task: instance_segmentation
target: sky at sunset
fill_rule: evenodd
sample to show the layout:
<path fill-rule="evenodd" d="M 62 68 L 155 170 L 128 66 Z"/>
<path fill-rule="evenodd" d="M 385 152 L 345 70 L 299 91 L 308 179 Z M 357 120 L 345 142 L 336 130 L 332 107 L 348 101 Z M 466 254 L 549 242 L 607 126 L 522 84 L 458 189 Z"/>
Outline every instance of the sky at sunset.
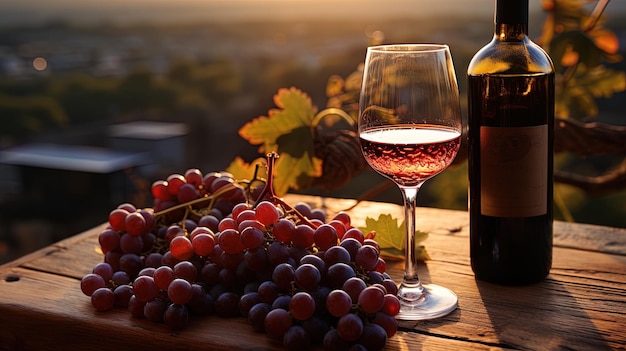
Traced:
<path fill-rule="evenodd" d="M 118 22 L 200 20 L 219 20 L 224 21 L 255 18 L 272 19 L 289 19 L 309 17 L 322 18 L 326 16 L 334 18 L 349 17 L 354 18 L 358 16 L 371 18 L 387 16 L 429 16 L 449 13 L 466 14 L 483 14 L 490 17 L 493 11 L 493 0 L 273 0 L 95 0 L 1 0 L 0 5 L 0 23 L 4 25 L 37 23 L 42 21 L 59 20 L 94 22 L 105 20 Z M 539 9 L 540 0 L 531 0 L 531 9 Z"/>

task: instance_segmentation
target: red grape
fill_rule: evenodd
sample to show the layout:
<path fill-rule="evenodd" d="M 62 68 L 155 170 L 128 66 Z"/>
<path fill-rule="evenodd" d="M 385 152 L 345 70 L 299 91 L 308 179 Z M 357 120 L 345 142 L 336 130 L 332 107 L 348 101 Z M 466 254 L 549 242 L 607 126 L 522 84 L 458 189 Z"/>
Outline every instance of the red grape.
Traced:
<path fill-rule="evenodd" d="M 355 239 L 361 244 L 363 244 L 365 237 L 363 233 L 360 229 L 356 228 L 351 228 L 347 230 L 342 238 L 342 241 L 348 239 L 346 238 L 351 238 Z"/>
<path fill-rule="evenodd" d="M 374 286 L 370 286 L 361 291 L 358 298 L 358 303 L 361 308 L 364 312 L 370 314 L 375 313 L 381 310 L 385 302 L 384 296 L 385 294 L 382 290 Z"/>
<path fill-rule="evenodd" d="M 252 307 L 257 304 L 260 303 L 260 300 L 257 292 L 250 292 L 241 296 L 240 300 L 239 301 L 239 312 L 240 312 L 242 316 L 247 317 Z"/>
<path fill-rule="evenodd" d="M 106 287 L 102 287 L 95 290 L 91 296 L 91 301 L 93 306 L 99 311 L 106 311 L 114 307 L 115 303 L 115 296 L 112 290 Z"/>
<path fill-rule="evenodd" d="M 315 242 L 314 236 L 316 231 L 308 225 L 301 224 L 296 226 L 295 232 L 293 236 L 292 242 L 294 246 L 305 249 L 313 246 Z"/>
<path fill-rule="evenodd" d="M 80 283 L 81 290 L 85 295 L 90 296 L 94 293 L 93 292 L 100 288 L 105 288 L 106 284 L 105 280 L 99 275 L 94 273 L 91 273 L 84 276 L 81 280 L 81 285 Z"/>
<path fill-rule="evenodd" d="M 342 263 L 349 264 L 351 260 L 350 254 L 347 249 L 341 246 L 332 246 L 325 251 L 323 257 L 326 266 L 331 266 L 336 263 Z"/>
<path fill-rule="evenodd" d="M 219 295 L 216 304 L 216 314 L 221 317 L 234 317 L 239 316 L 239 311 L 238 306 L 240 298 L 236 293 L 231 292 L 227 291 Z"/>
<path fill-rule="evenodd" d="M 267 248 L 267 255 L 270 262 L 273 266 L 286 262 L 290 259 L 289 254 L 288 247 L 280 242 L 274 240 Z"/>
<path fill-rule="evenodd" d="M 252 220 L 248 219 L 244 220 L 240 223 L 238 225 L 236 229 L 240 232 L 242 232 L 245 228 L 249 227 L 253 227 L 263 232 L 263 234 L 266 230 L 266 229 L 265 225 L 256 220 Z"/>
<path fill-rule="evenodd" d="M 177 278 L 181 278 L 186 280 L 191 283 L 195 282 L 198 274 L 198 270 L 194 264 L 189 261 L 182 261 L 174 265 L 172 269 L 174 274 Z"/>
<path fill-rule="evenodd" d="M 121 307 L 128 307 L 128 304 L 131 297 L 134 296 L 133 290 L 132 286 L 128 285 L 120 285 L 114 289 L 115 301 L 115 305 Z"/>
<path fill-rule="evenodd" d="M 286 331 L 283 337 L 283 344 L 285 348 L 289 351 L 301 350 L 310 344 L 310 338 L 303 326 L 297 325 L 293 325 Z"/>
<path fill-rule="evenodd" d="M 126 202 L 128 203 L 123 203 L 117 206 L 118 209 L 122 209 L 127 211 L 128 213 L 132 213 L 136 211 L 137 209 L 133 204 Z"/>
<path fill-rule="evenodd" d="M 146 232 L 147 232 L 146 221 L 145 217 L 141 213 L 137 212 L 133 212 L 128 214 L 125 219 L 125 229 L 128 234 L 136 236 L 139 236 Z"/>
<path fill-rule="evenodd" d="M 174 196 L 178 194 L 179 189 L 182 185 L 186 183 L 186 180 L 182 175 L 178 174 L 173 174 L 167 177 L 167 189 L 169 193 L 170 194 Z"/>
<path fill-rule="evenodd" d="M 350 296 L 347 292 L 337 289 L 330 292 L 326 300 L 326 305 L 328 312 L 332 315 L 336 317 L 341 317 L 346 314 L 349 313 L 352 307 L 352 301 Z"/>
<path fill-rule="evenodd" d="M 383 312 L 377 312 L 372 322 L 381 326 L 386 332 L 388 337 L 392 337 L 396 334 L 398 327 L 398 323 L 395 317 L 390 315 Z"/>
<path fill-rule="evenodd" d="M 279 219 L 280 215 L 279 209 L 272 203 L 268 201 L 262 201 L 258 203 L 255 209 L 255 219 L 267 226 L 274 224 Z"/>
<path fill-rule="evenodd" d="M 153 277 L 155 284 L 159 289 L 163 290 L 167 290 L 170 284 L 176 277 L 174 273 L 172 268 L 168 266 L 161 266 L 157 268 L 154 273 Z"/>
<path fill-rule="evenodd" d="M 110 226 L 113 230 L 120 231 L 124 231 L 125 229 L 125 221 L 126 217 L 129 213 L 128 211 L 124 209 L 116 208 L 110 212 L 108 219 Z"/>
<path fill-rule="evenodd" d="M 299 260 L 300 265 L 306 264 L 306 263 L 314 265 L 322 275 L 326 272 L 326 265 L 324 261 L 319 256 L 312 254 L 308 254 L 304 256 Z"/>
<path fill-rule="evenodd" d="M 363 345 L 367 350 L 379 350 L 383 349 L 387 341 L 387 334 L 385 329 L 378 325 L 374 323 L 369 323 L 363 327 L 362 334 L 358 340 L 359 344 Z"/>
<path fill-rule="evenodd" d="M 243 221 L 248 220 L 256 220 L 256 216 L 255 211 L 250 209 L 246 209 L 246 210 L 241 211 L 235 218 L 238 225 L 242 223 Z"/>
<path fill-rule="evenodd" d="M 189 202 L 201 197 L 200 193 L 199 192 L 193 184 L 185 183 L 179 187 L 177 192 L 176 195 L 178 202 L 183 203 Z"/>
<path fill-rule="evenodd" d="M 248 317 L 248 321 L 256 332 L 265 332 L 265 319 L 267 315 L 272 309 L 271 304 L 260 302 L 262 303 L 258 303 L 251 307 L 247 316 Z"/>
<path fill-rule="evenodd" d="M 287 330 L 291 327 L 293 323 L 291 315 L 286 311 L 282 309 L 274 309 L 269 312 L 266 316 L 264 321 L 264 325 L 266 333 L 272 337 L 282 339 Z"/>
<path fill-rule="evenodd" d="M 144 307 L 144 311 L 143 313 L 146 319 L 153 322 L 158 323 L 162 322 L 164 317 L 164 313 L 168 306 L 165 300 L 159 299 L 155 299 L 145 303 Z"/>
<path fill-rule="evenodd" d="M 136 278 L 133 283 L 133 290 L 136 297 L 141 301 L 146 302 L 155 299 L 158 295 L 160 290 L 156 285 L 154 281 L 153 277 L 143 275 Z"/>
<path fill-rule="evenodd" d="M 124 271 L 131 277 L 136 277 L 139 272 L 143 267 L 143 263 L 141 258 L 138 254 L 132 253 L 125 253 L 120 257 L 119 262 L 119 266 L 120 270 Z"/>
<path fill-rule="evenodd" d="M 301 264 L 295 271 L 295 279 L 296 285 L 302 289 L 309 291 L 313 290 L 317 287 L 321 280 L 321 274 L 317 267 L 311 264 Z"/>
<path fill-rule="evenodd" d="M 98 239 L 101 249 L 104 254 L 108 253 L 109 251 L 116 250 L 119 246 L 120 237 L 117 231 L 110 229 L 104 229 L 99 235 Z"/>
<path fill-rule="evenodd" d="M 247 203 L 243 202 L 241 203 L 239 203 L 234 206 L 233 207 L 231 213 L 233 218 L 237 218 L 241 212 L 242 212 L 245 210 L 250 210 L 250 206 Z"/>
<path fill-rule="evenodd" d="M 341 288 L 346 281 L 350 278 L 356 276 L 356 273 L 353 268 L 349 265 L 342 263 L 337 263 L 327 268 L 326 281 L 329 287 L 334 289 Z"/>
<path fill-rule="evenodd" d="M 342 288 L 351 298 L 353 304 L 358 302 L 358 298 L 360 294 L 368 285 L 361 279 L 356 277 L 352 277 L 345 281 Z"/>
<path fill-rule="evenodd" d="M 263 247 L 254 247 L 256 248 L 251 248 L 247 250 L 244 254 L 244 258 L 245 266 L 251 271 L 262 271 L 268 266 L 269 260 L 266 251 Z"/>
<path fill-rule="evenodd" d="M 396 316 L 399 313 L 400 309 L 400 302 L 398 298 L 394 293 L 394 295 L 390 294 L 386 294 L 384 297 L 384 303 L 382 309 L 383 312 L 392 316 Z"/>
<path fill-rule="evenodd" d="M 362 333 L 364 327 L 363 322 L 359 316 L 355 314 L 350 313 L 343 316 L 338 320 L 337 325 L 337 331 L 340 337 L 345 340 L 351 342 L 358 340 Z"/>
<path fill-rule="evenodd" d="M 172 303 L 168 306 L 164 314 L 163 322 L 171 329 L 176 330 L 182 329 L 187 326 L 189 319 L 189 313 L 187 307 L 183 304 Z"/>
<path fill-rule="evenodd" d="M 253 249 L 262 246 L 264 242 L 264 233 L 259 229 L 255 227 L 248 227 L 242 230 L 240 234 L 240 238 L 242 243 L 246 249 Z"/>
<path fill-rule="evenodd" d="M 280 289 L 289 290 L 291 287 L 292 282 L 294 282 L 295 278 L 295 271 L 294 267 L 290 264 L 286 263 L 281 263 L 274 268 L 272 275 L 272 279 Z"/>
<path fill-rule="evenodd" d="M 343 223 L 346 228 L 350 228 L 351 224 L 351 219 L 350 215 L 346 212 L 340 211 L 342 212 L 337 213 L 333 218 L 333 220 L 337 220 Z"/>
<path fill-rule="evenodd" d="M 199 169 L 195 168 L 191 168 L 193 169 L 189 169 L 185 172 L 184 177 L 187 183 L 191 184 L 195 187 L 199 189 L 202 184 L 203 186 L 203 177 L 202 173 Z"/>
<path fill-rule="evenodd" d="M 101 262 L 97 264 L 96 265 L 92 270 L 92 273 L 97 274 L 101 276 L 105 282 L 107 282 L 112 279 L 113 271 L 113 269 L 110 264 L 109 264 L 105 262 Z"/>
<path fill-rule="evenodd" d="M 213 252 L 215 245 L 215 239 L 213 235 L 208 233 L 201 233 L 193 236 L 192 241 L 192 245 L 194 253 L 200 256 L 209 256 Z"/>
<path fill-rule="evenodd" d="M 168 182 L 164 180 L 157 180 L 152 184 L 151 189 L 152 196 L 156 199 L 160 200 L 161 201 L 169 201 L 173 199 L 173 196 L 169 193 L 168 188 Z"/>
<path fill-rule="evenodd" d="M 283 243 L 289 243 L 291 242 L 296 230 L 295 224 L 290 220 L 284 218 L 280 218 L 279 220 L 274 223 L 273 227 L 272 232 L 276 240 Z"/>
<path fill-rule="evenodd" d="M 191 300 L 193 293 L 191 284 L 187 281 L 180 278 L 175 278 L 170 284 L 167 290 L 168 298 L 174 303 L 183 305 L 187 303 Z"/>
<path fill-rule="evenodd" d="M 232 218 L 227 217 L 221 220 L 218 225 L 218 232 L 222 232 L 227 229 L 231 229 L 236 230 L 238 226 L 235 220 Z"/>
<path fill-rule="evenodd" d="M 142 209 L 138 211 L 144 218 L 145 222 L 145 228 L 144 233 L 146 233 L 152 231 L 154 227 L 155 223 L 154 211 L 151 209 Z"/>
<path fill-rule="evenodd" d="M 143 238 L 140 236 L 136 236 L 125 233 L 120 236 L 120 244 L 119 242 L 120 250 L 124 253 L 131 253 L 140 254 L 143 247 Z"/>
<path fill-rule="evenodd" d="M 378 259 L 379 255 L 377 250 L 373 246 L 369 245 L 363 245 L 356 253 L 354 261 L 357 266 L 361 267 L 367 271 L 371 271 L 375 269 L 375 268 L 378 263 Z"/>
<path fill-rule="evenodd" d="M 342 222 L 338 220 L 332 220 L 326 224 L 332 226 L 336 230 L 338 238 L 340 239 L 343 238 L 344 234 L 346 233 L 347 229 L 343 222 Z"/>
<path fill-rule="evenodd" d="M 170 251 L 174 257 L 180 260 L 186 260 L 192 257 L 194 253 L 193 248 L 192 242 L 188 238 L 184 236 L 176 236 L 171 240 L 170 245 Z"/>
<path fill-rule="evenodd" d="M 298 202 L 293 206 L 296 211 L 297 211 L 302 215 L 307 218 L 312 218 L 311 215 L 311 206 L 308 204 L 304 202 Z"/>
<path fill-rule="evenodd" d="M 338 244 L 338 235 L 336 229 L 332 226 L 328 224 L 324 224 L 315 229 L 314 234 L 314 241 L 316 246 L 322 251 L 329 249 L 329 248 Z"/>
<path fill-rule="evenodd" d="M 227 229 L 220 232 L 218 238 L 218 243 L 225 253 L 232 254 L 241 253 L 245 248 L 241 240 L 240 233 L 233 229 Z"/>

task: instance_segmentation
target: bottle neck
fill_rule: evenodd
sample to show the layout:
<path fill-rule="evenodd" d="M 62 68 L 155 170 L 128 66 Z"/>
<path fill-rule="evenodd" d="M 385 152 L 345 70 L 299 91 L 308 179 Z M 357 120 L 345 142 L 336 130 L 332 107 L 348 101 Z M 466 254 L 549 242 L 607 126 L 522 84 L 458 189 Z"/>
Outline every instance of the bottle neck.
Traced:
<path fill-rule="evenodd" d="M 528 32 L 528 24 L 514 24 L 496 23 L 495 27 L 494 36 L 496 40 L 503 41 L 521 41 L 527 38 Z"/>
<path fill-rule="evenodd" d="M 494 34 L 497 40 L 504 41 L 522 41 L 528 34 L 528 0 L 496 0 L 495 17 L 495 29 Z"/>

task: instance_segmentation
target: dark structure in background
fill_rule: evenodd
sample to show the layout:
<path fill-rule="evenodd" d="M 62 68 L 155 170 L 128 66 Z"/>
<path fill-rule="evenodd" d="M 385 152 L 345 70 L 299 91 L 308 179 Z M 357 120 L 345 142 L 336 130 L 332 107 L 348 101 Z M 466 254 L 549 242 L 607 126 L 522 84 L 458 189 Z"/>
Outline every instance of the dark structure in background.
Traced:
<path fill-rule="evenodd" d="M 181 167 L 185 152 L 184 139 L 187 133 L 187 126 L 179 123 L 147 122 L 133 122 L 111 126 L 108 131 L 109 147 L 42 143 L 31 143 L 0 150 L 0 185 L 0 217 L 0 263 L 37 249 L 106 221 L 109 211 L 121 203 L 129 200 L 139 205 L 150 206 L 147 196 L 151 182 L 163 172 L 170 172 Z"/>

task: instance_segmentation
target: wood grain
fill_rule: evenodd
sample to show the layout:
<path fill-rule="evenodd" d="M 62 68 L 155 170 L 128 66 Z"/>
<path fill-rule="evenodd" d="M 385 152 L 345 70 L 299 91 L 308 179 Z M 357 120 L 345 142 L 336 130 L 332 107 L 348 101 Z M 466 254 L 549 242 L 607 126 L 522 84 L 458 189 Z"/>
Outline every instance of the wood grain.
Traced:
<path fill-rule="evenodd" d="M 389 340 L 386 350 L 559 350 L 622 350 L 626 344 L 626 230 L 622 229 L 559 222 L 555 224 L 554 264 L 550 275 L 544 282 L 522 287 L 499 286 L 475 280 L 469 264 L 468 218 L 466 212 L 419 208 L 418 215 L 420 226 L 431 233 L 425 244 L 433 260 L 419 266 L 420 277 L 425 282 L 435 282 L 451 289 L 459 296 L 459 308 L 445 318 L 422 322 L 400 322 L 400 332 Z M 97 236 L 104 226 L 99 226 L 0 267 L 0 350 L 192 350 L 281 350 L 280 344 L 263 334 L 255 333 L 244 318 L 222 318 L 215 316 L 192 318 L 187 329 L 173 333 L 162 325 L 131 317 L 127 311 L 118 309 L 102 313 L 97 313 L 79 289 L 80 278 L 103 258 L 98 249 Z M 402 209 L 397 205 L 365 202 L 357 205 L 350 213 L 354 224 L 361 225 L 367 216 L 377 218 L 380 213 L 390 213 L 401 219 Z M 339 211 L 353 206 L 355 201 L 290 195 L 285 199 L 290 203 L 306 201 L 316 205 L 325 205 L 329 211 Z M 402 263 L 389 261 L 388 271 L 397 282 L 402 278 Z"/>

